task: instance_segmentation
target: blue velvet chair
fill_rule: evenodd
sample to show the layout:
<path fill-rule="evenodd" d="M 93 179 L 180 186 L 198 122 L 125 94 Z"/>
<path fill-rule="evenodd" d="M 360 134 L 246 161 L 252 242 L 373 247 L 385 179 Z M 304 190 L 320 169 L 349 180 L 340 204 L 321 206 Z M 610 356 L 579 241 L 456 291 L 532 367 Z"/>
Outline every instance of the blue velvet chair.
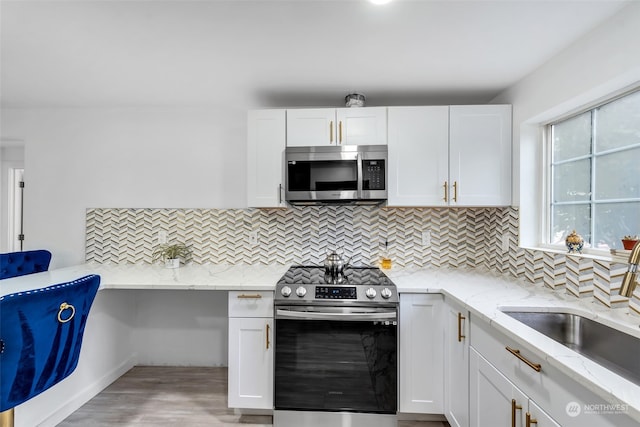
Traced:
<path fill-rule="evenodd" d="M 90 275 L 75 280 L 29 291 L 20 292 L 0 297 L 0 390 L 0 411 L 6 424 L 13 425 L 13 408 L 50 388 L 71 374 L 77 366 L 85 327 L 89 312 L 100 284 L 100 275 Z"/>
<path fill-rule="evenodd" d="M 47 271 L 52 257 L 51 252 L 44 250 L 33 250 L 29 251 L 6 253 L 0 254 L 0 279 L 4 279 L 24 275 Z"/>

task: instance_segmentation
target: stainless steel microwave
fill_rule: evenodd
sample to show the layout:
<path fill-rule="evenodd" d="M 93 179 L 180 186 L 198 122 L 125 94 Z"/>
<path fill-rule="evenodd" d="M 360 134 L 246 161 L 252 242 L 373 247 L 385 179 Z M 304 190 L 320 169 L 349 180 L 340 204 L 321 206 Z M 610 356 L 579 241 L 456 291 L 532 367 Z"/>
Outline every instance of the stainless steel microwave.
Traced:
<path fill-rule="evenodd" d="M 338 146 L 288 147 L 285 151 L 286 176 L 285 197 L 290 204 L 356 203 L 361 204 L 375 204 L 384 202 L 387 198 L 387 172 L 388 162 L 386 145 L 346 145 Z"/>

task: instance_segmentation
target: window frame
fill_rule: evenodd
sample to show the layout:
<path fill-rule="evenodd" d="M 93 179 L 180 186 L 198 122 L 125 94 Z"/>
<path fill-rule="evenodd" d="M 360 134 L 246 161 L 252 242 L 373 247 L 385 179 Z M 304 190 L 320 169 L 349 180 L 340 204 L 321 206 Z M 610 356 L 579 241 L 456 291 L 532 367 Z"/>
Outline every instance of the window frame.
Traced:
<path fill-rule="evenodd" d="M 640 93 L 640 87 L 637 87 L 606 97 L 563 115 L 541 124 L 543 128 L 542 137 L 542 158 L 543 162 L 541 187 L 543 191 L 540 216 L 541 220 L 540 227 L 540 246 L 547 249 L 567 251 L 564 244 L 555 244 L 551 242 L 552 227 L 553 187 L 554 183 L 553 176 L 553 126 L 578 116 L 587 112 L 591 112 L 591 134 L 592 146 L 589 155 L 578 156 L 572 159 L 559 162 L 555 165 L 582 159 L 590 159 L 590 191 L 594 193 L 596 176 L 595 171 L 596 158 L 619 152 L 626 151 L 640 147 L 640 143 L 611 149 L 596 153 L 593 146 L 594 138 L 597 139 L 595 132 L 597 128 L 597 119 L 593 119 L 595 111 L 599 108 L 635 93 Z M 587 202 L 573 203 L 555 203 L 555 206 L 565 206 L 573 204 L 581 204 L 588 205 L 591 213 L 590 228 L 589 233 L 593 240 L 595 228 L 594 211 L 596 205 L 626 202 L 632 203 L 640 202 L 640 198 L 622 199 L 611 199 L 604 201 L 596 201 L 593 196 Z M 589 246 L 582 249 L 582 253 L 599 256 L 610 254 L 610 249 L 600 248 L 594 248 L 589 241 Z"/>

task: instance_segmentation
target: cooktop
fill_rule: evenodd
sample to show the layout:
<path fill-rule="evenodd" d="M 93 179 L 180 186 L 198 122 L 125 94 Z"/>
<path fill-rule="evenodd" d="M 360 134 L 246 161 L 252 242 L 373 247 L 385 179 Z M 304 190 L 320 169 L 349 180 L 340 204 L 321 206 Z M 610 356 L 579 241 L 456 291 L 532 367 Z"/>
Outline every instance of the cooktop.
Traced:
<path fill-rule="evenodd" d="M 371 285 L 391 287 L 396 285 L 377 267 L 361 266 L 348 266 L 344 269 L 343 276 L 339 282 L 333 281 L 330 275 L 325 275 L 325 271 L 324 267 L 318 266 L 309 266 L 302 265 L 298 266 L 292 266 L 279 281 L 277 285 L 313 285 L 332 284 L 357 286 L 364 285 Z"/>

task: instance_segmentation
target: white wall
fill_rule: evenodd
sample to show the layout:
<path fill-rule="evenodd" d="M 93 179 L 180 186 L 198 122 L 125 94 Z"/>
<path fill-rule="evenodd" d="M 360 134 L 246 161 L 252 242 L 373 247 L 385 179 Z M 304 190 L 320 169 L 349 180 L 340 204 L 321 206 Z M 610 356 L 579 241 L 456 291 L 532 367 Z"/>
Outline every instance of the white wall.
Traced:
<path fill-rule="evenodd" d="M 513 169 L 514 183 L 513 205 L 520 206 L 520 241 L 523 246 L 534 246 L 539 243 L 541 232 L 538 225 L 538 218 L 542 209 L 540 199 L 543 178 L 540 167 L 542 135 L 541 126 L 549 121 L 620 92 L 640 83 L 640 2 L 634 2 L 551 59 L 531 74 L 496 97 L 491 103 L 511 103 L 513 107 Z"/>
<path fill-rule="evenodd" d="M 246 206 L 245 174 L 246 142 L 246 112 L 232 109 L 222 111 L 198 108 L 149 109 L 137 108 L 97 109 L 42 109 L 36 110 L 2 109 L 2 137 L 25 140 L 25 182 L 29 189 L 25 194 L 25 249 L 46 248 L 53 252 L 52 269 L 84 262 L 85 212 L 87 207 L 241 208 Z"/>

